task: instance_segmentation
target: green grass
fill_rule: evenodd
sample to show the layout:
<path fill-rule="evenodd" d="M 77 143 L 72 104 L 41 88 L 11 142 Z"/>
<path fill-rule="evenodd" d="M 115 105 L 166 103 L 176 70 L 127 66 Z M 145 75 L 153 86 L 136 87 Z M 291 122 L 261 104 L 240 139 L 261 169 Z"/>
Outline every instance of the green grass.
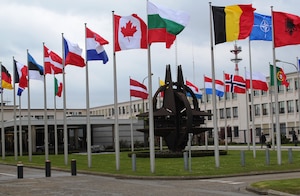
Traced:
<path fill-rule="evenodd" d="M 276 190 L 282 192 L 298 195 L 300 195 L 300 188 L 299 186 L 300 182 L 300 178 L 296 179 L 280 180 L 269 181 L 265 181 L 254 183 L 253 182 L 252 186 L 263 189 L 271 189 Z"/>
<path fill-rule="evenodd" d="M 87 155 L 73 154 L 68 154 L 68 165 L 65 165 L 64 160 L 64 155 L 49 155 L 49 159 L 51 162 L 51 168 L 60 168 L 70 170 L 71 165 L 70 163 L 72 159 L 76 160 L 78 171 L 84 171 L 97 172 L 111 174 L 120 174 L 136 176 L 201 176 L 199 177 L 209 176 L 226 175 L 248 173 L 271 172 L 277 171 L 300 170 L 300 151 L 293 151 L 293 163 L 288 163 L 288 155 L 287 151 L 282 151 L 282 165 L 277 165 L 277 152 L 270 150 L 270 164 L 266 166 L 265 155 L 265 151 L 257 150 L 256 153 L 256 158 L 253 158 L 253 151 L 245 151 L 245 167 L 241 166 L 241 156 L 239 151 L 230 150 L 227 155 L 220 156 L 220 165 L 217 169 L 215 165 L 215 156 L 199 157 L 192 157 L 191 171 L 185 170 L 184 167 L 184 162 L 183 158 L 155 158 L 155 172 L 151 174 L 150 163 L 150 158 L 136 158 L 136 171 L 132 171 L 132 167 L 131 158 L 127 156 L 129 152 L 120 152 L 120 169 L 116 171 L 116 159 L 114 154 L 96 154 L 92 155 L 92 167 L 88 167 Z M 45 163 L 45 155 L 34 155 L 31 162 L 29 162 L 28 156 L 18 157 L 18 161 L 15 161 L 14 156 L 7 156 L 4 160 L 0 160 L 1 163 L 16 165 L 19 160 L 26 166 L 37 166 L 44 167 Z"/>

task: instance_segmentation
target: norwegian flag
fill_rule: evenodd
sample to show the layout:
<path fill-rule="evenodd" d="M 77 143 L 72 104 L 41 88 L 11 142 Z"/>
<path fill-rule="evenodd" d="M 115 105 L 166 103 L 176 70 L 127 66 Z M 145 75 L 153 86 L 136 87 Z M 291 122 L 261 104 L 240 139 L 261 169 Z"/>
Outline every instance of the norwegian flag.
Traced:
<path fill-rule="evenodd" d="M 242 77 L 238 75 L 233 75 L 225 73 L 224 75 L 225 79 L 225 91 L 228 92 L 239 93 L 243 94 L 246 93 L 246 83 L 243 77 Z"/>

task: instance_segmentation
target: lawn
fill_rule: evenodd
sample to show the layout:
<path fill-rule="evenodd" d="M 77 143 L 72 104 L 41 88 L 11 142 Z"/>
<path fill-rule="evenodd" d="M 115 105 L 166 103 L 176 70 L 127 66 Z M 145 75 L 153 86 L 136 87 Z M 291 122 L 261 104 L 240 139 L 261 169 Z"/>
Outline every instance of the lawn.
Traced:
<path fill-rule="evenodd" d="M 64 165 L 64 155 L 49 155 L 49 159 L 51 162 L 51 168 L 59 168 L 69 170 L 71 169 L 71 160 L 75 158 L 78 171 L 82 171 L 97 172 L 105 174 L 119 174 L 135 176 L 187 176 L 200 177 L 226 175 L 252 173 L 267 172 L 296 170 L 300 170 L 300 151 L 293 151 L 293 162 L 289 164 L 287 151 L 282 151 L 282 165 L 277 165 L 277 152 L 270 150 L 270 163 L 266 165 L 265 150 L 256 150 L 256 158 L 253 158 L 253 150 L 245 151 L 245 166 L 242 166 L 241 161 L 241 151 L 229 150 L 227 154 L 219 156 L 220 164 L 218 168 L 215 165 L 215 160 L 214 156 L 198 157 L 192 157 L 191 166 L 191 170 L 184 170 L 184 158 L 155 158 L 155 172 L 152 174 L 150 167 L 150 158 L 136 158 L 136 170 L 132 171 L 132 161 L 128 154 L 130 152 L 120 152 L 120 169 L 116 170 L 116 159 L 115 154 L 111 153 L 111 154 L 104 153 L 92 155 L 92 165 L 89 169 L 88 164 L 87 155 L 79 154 L 68 154 L 68 165 Z M 45 163 L 45 155 L 33 155 L 30 163 L 27 156 L 18 157 L 17 162 L 13 156 L 6 156 L 4 160 L 0 160 L 0 163 L 3 163 L 16 165 L 19 160 L 26 166 L 37 166 L 44 167 Z"/>

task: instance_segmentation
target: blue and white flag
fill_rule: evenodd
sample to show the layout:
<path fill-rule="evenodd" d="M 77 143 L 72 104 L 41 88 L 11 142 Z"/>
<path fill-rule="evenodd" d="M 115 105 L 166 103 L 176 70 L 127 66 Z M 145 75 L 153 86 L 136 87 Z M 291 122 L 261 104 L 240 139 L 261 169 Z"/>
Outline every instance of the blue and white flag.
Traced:
<path fill-rule="evenodd" d="M 44 71 L 43 66 L 39 65 L 29 53 L 28 54 L 28 63 L 29 75 L 29 79 L 32 79 L 39 80 L 43 81 Z"/>
<path fill-rule="evenodd" d="M 271 16 L 254 13 L 254 23 L 251 34 L 250 35 L 250 40 L 257 40 L 272 41 L 272 20 Z"/>
<path fill-rule="evenodd" d="M 96 60 L 102 60 L 105 65 L 108 61 L 108 57 L 105 50 L 104 49 L 103 45 L 110 43 L 99 35 L 87 28 L 86 29 L 86 37 L 87 55 L 87 61 Z"/>

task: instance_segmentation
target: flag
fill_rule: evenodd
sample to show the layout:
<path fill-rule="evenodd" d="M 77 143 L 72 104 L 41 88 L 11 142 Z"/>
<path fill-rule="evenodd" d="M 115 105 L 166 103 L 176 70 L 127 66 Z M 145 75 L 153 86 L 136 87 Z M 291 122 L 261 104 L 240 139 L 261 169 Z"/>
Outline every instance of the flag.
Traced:
<path fill-rule="evenodd" d="M 164 86 L 165 84 L 165 82 L 164 81 L 160 79 L 159 82 L 159 86 Z M 160 94 L 161 97 L 164 97 L 164 93 L 163 90 Z"/>
<path fill-rule="evenodd" d="M 252 7 L 252 3 L 247 5 L 232 5 L 224 7 L 212 6 L 214 28 L 215 44 L 232 41 L 244 39 L 248 37 L 251 33 L 254 22 L 254 12 L 255 8 Z"/>
<path fill-rule="evenodd" d="M 266 76 L 261 73 L 257 72 L 258 73 L 252 72 L 252 88 L 256 90 L 259 90 L 268 91 L 268 86 L 266 78 Z M 246 88 L 250 89 L 250 72 L 247 72 L 246 70 Z"/>
<path fill-rule="evenodd" d="M 1 85 L 0 87 L 3 89 L 13 89 L 11 82 L 12 80 L 11 81 L 11 76 L 9 72 L 8 71 L 5 66 L 1 65 Z"/>
<path fill-rule="evenodd" d="M 86 39 L 87 61 L 96 60 L 102 60 L 105 65 L 108 61 L 108 57 L 104 49 L 103 45 L 105 45 L 109 43 L 108 41 L 103 38 L 99 35 L 92 31 L 88 28 L 86 26 Z"/>
<path fill-rule="evenodd" d="M 114 15 L 114 25 L 115 39 L 114 37 L 115 43 L 115 52 L 123 50 L 134 49 L 147 49 L 147 26 L 143 20 L 137 15 L 133 14 L 129 16 L 122 16 Z"/>
<path fill-rule="evenodd" d="M 216 94 L 217 96 L 222 97 L 224 94 L 224 85 L 223 81 L 219 80 L 215 80 L 215 84 Z M 204 76 L 205 86 L 206 95 L 207 94 L 213 94 L 212 83 L 212 79 L 208 77 Z"/>
<path fill-rule="evenodd" d="M 289 85 L 289 84 L 286 79 L 286 76 L 282 68 L 278 67 L 276 67 L 276 73 L 277 83 L 278 87 L 280 85 L 285 85 L 287 88 Z M 273 65 L 270 64 L 270 80 L 271 86 L 274 86 L 274 70 L 273 72 L 274 68 Z"/>
<path fill-rule="evenodd" d="M 19 85 L 17 93 L 18 96 L 21 96 L 22 93 L 25 88 L 28 87 L 28 82 L 27 78 L 28 70 L 27 66 L 18 62 L 15 59 L 14 61 L 15 70 L 14 73 L 14 84 L 19 83 Z"/>
<path fill-rule="evenodd" d="M 225 91 L 228 92 L 239 93 L 243 94 L 246 93 L 246 83 L 243 77 L 242 77 L 238 75 L 233 75 L 225 73 L 224 75 L 225 81 Z"/>
<path fill-rule="evenodd" d="M 257 13 L 254 13 L 254 23 L 250 36 L 250 40 L 257 40 L 272 41 L 272 20 L 271 16 L 261 14 Z"/>
<path fill-rule="evenodd" d="M 82 55 L 82 50 L 78 45 L 78 44 L 73 43 L 68 40 L 64 38 L 63 37 L 64 43 L 64 49 L 65 61 L 65 65 L 72 65 L 80 67 L 84 67 L 85 65 L 84 59 L 82 58 L 81 53 Z"/>
<path fill-rule="evenodd" d="M 274 47 L 279 47 L 289 45 L 293 45 L 300 44 L 300 17 L 298 16 L 287 13 L 281 12 L 277 12 L 273 11 L 273 19 L 274 39 Z"/>
<path fill-rule="evenodd" d="M 147 87 L 143 84 L 138 82 L 138 81 L 131 79 L 130 80 L 130 96 L 136 97 L 144 99 L 147 99 L 148 97 Z"/>
<path fill-rule="evenodd" d="M 200 89 L 192 83 L 190 81 L 186 80 L 186 84 L 194 93 L 197 99 L 201 99 L 202 97 L 202 93 Z M 191 95 L 188 91 L 187 96 L 191 97 Z"/>
<path fill-rule="evenodd" d="M 61 97 L 62 92 L 63 88 L 63 86 L 62 82 L 58 82 L 57 78 L 54 77 L 54 82 L 55 92 L 55 96 Z"/>
<path fill-rule="evenodd" d="M 188 24 L 190 17 L 188 14 L 182 11 L 175 11 L 164 7 L 159 5 L 155 5 L 152 3 L 148 1 L 147 11 L 148 13 L 148 43 L 159 42 L 165 42 L 166 44 L 166 48 L 170 48 L 176 38 L 176 34 L 177 36 L 185 27 Z"/>
<path fill-rule="evenodd" d="M 29 79 L 32 79 L 39 80 L 43 81 L 43 77 L 44 71 L 43 67 L 36 62 L 32 56 L 28 53 L 28 63 L 29 75 Z"/>
<path fill-rule="evenodd" d="M 62 58 L 58 55 L 52 51 L 50 50 L 44 45 L 44 68 L 45 74 L 56 74 L 63 73 L 63 71 Z"/>

